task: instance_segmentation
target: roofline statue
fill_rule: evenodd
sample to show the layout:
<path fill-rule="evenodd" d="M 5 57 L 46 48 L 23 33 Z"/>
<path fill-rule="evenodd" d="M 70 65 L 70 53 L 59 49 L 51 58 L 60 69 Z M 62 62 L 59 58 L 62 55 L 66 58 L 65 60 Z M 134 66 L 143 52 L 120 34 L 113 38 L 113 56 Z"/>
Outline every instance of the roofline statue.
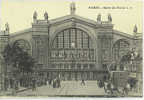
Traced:
<path fill-rule="evenodd" d="M 33 20 L 35 24 L 37 21 L 37 15 L 38 17 L 36 10 L 33 15 Z"/>
<path fill-rule="evenodd" d="M 44 14 L 44 19 L 48 21 L 48 17 L 49 19 L 48 14 L 46 11 Z"/>
<path fill-rule="evenodd" d="M 10 31 L 9 26 L 8 21 L 5 25 L 5 32 L 8 33 L 9 33 L 9 29 Z"/>
<path fill-rule="evenodd" d="M 108 15 L 108 22 L 112 22 L 112 18 L 110 12 Z"/>
<path fill-rule="evenodd" d="M 76 8 L 75 3 L 73 1 L 70 5 L 70 12 L 71 14 L 75 14 Z"/>
<path fill-rule="evenodd" d="M 135 33 L 137 33 L 137 26 L 135 24 L 133 31 Z"/>
<path fill-rule="evenodd" d="M 97 16 L 97 22 L 101 22 L 101 15 L 100 12 Z"/>

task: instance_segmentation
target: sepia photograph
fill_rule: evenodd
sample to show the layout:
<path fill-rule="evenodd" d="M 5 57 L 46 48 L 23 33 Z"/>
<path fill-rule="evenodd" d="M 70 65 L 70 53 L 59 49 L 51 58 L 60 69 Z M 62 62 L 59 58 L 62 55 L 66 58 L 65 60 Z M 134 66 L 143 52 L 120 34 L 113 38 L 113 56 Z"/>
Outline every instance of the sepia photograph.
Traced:
<path fill-rule="evenodd" d="M 142 38 L 143 26 L 142 19 L 143 15 L 142 10 L 142 0 L 136 1 L 111 1 L 107 2 L 94 0 L 93 1 L 89 0 L 81 1 L 83 0 L 1 0 L 0 3 L 0 72 L 0 98 L 13 97 L 55 97 L 91 97 L 96 98 L 100 97 L 107 98 L 136 97 L 143 97 L 143 68 L 142 64 L 143 60 Z"/>

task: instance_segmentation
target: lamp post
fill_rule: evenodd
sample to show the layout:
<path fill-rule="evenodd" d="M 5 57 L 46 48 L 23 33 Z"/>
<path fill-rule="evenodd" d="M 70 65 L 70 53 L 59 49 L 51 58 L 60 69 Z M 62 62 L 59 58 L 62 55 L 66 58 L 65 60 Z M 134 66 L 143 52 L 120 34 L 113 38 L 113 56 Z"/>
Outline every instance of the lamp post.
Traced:
<path fill-rule="evenodd" d="M 47 21 L 48 27 L 46 28 L 48 28 L 47 32 L 48 30 L 47 36 L 48 34 L 47 40 L 48 38 L 47 42 L 48 46 L 47 47 L 47 64 L 49 68 L 50 64 L 50 33 L 49 35 L 50 31 L 50 24 L 48 18 Z M 51 77 L 50 80 L 52 77 L 52 75 L 49 76 Z M 47 72 L 47 74 L 48 74 L 48 73 Z M 51 72 L 51 74 L 52 74 L 52 73 Z"/>
<path fill-rule="evenodd" d="M 13 83 L 12 90 L 12 95 L 16 95 L 16 79 L 18 71 L 17 72 L 18 67 L 18 63 L 16 61 L 16 66 L 12 68 L 12 75 L 13 75 L 12 79 Z"/>

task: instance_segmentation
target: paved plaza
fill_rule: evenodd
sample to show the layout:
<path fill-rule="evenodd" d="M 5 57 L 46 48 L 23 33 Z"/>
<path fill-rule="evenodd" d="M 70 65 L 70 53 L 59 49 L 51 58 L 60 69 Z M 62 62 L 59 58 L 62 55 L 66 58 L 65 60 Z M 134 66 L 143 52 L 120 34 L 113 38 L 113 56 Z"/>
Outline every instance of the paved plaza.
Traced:
<path fill-rule="evenodd" d="M 36 91 L 31 91 L 33 90 L 29 89 L 25 91 L 17 93 L 18 96 L 74 96 L 72 95 L 79 96 L 102 96 L 106 95 L 103 88 L 99 88 L 97 85 L 97 82 L 95 81 L 86 81 L 85 87 L 84 85 L 81 85 L 81 81 L 62 81 L 61 83 L 61 87 L 59 88 L 53 88 L 52 86 L 48 85 L 42 86 L 37 88 Z"/>
<path fill-rule="evenodd" d="M 64 97 L 69 96 L 67 97 L 72 96 L 81 97 L 85 96 L 94 97 L 92 96 L 97 97 L 111 97 L 112 95 L 110 95 L 106 93 L 105 94 L 104 88 L 99 88 L 97 85 L 97 81 L 85 81 L 86 84 L 85 85 L 81 85 L 81 81 L 62 81 L 61 83 L 61 87 L 59 88 L 54 88 L 50 85 L 46 85 L 39 87 L 37 87 L 35 91 L 32 91 L 32 89 L 20 88 L 19 91 L 17 91 L 16 95 L 13 96 L 23 96 L 21 97 L 30 96 L 34 97 L 37 96 L 47 96 L 45 97 L 50 96 L 54 97 L 57 96 L 66 96 Z M 134 91 L 136 92 L 132 91 L 129 91 L 128 95 L 126 96 L 129 97 L 141 97 L 142 95 L 141 93 Z M 9 95 L 9 96 L 11 95 L 11 91 L 7 91 L 6 93 L 2 94 L 0 92 L 0 95 Z M 119 95 L 115 96 L 113 95 L 114 97 L 122 97 Z"/>

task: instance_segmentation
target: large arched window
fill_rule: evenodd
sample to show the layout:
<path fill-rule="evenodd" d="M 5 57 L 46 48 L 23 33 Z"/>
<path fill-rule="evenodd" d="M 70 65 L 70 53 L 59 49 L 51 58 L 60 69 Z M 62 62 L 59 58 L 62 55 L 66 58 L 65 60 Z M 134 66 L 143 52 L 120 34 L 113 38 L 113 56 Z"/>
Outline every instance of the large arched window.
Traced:
<path fill-rule="evenodd" d="M 116 41 L 113 47 L 113 55 L 115 60 L 120 60 L 122 56 L 123 56 L 129 52 L 130 46 L 129 42 L 123 39 L 119 39 L 121 40 Z"/>
<path fill-rule="evenodd" d="M 91 48 L 92 46 L 92 42 L 90 37 L 87 33 L 80 29 L 74 28 L 68 28 L 70 29 L 66 29 L 58 33 L 55 38 L 53 42 L 53 48 Z"/>
<path fill-rule="evenodd" d="M 60 68 L 80 69 L 85 68 L 83 69 L 89 68 L 89 66 L 88 64 L 84 65 L 84 64 L 80 62 L 88 62 L 93 65 L 94 65 L 95 58 L 94 49 L 92 45 L 92 40 L 90 36 L 84 31 L 80 29 L 76 28 L 70 28 L 66 29 L 61 31 L 62 32 L 57 33 L 53 41 L 52 42 L 52 46 L 50 55 L 51 59 L 52 67 L 55 68 Z M 62 63 L 64 62 L 67 62 L 67 64 Z"/>
<path fill-rule="evenodd" d="M 20 40 L 16 40 L 14 43 L 14 46 L 18 46 L 24 50 L 22 51 L 29 52 L 27 53 L 31 54 L 31 47 L 28 41 L 22 39 L 18 39 Z"/>

